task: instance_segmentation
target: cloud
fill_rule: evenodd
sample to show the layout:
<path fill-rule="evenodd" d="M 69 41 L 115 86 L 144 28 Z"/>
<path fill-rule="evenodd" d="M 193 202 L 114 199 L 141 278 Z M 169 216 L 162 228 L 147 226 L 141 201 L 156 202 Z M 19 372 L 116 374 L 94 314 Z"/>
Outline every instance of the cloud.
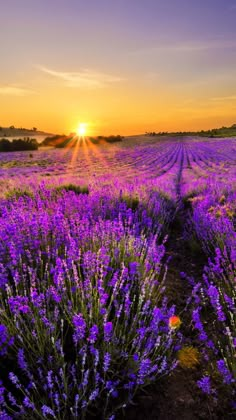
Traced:
<path fill-rule="evenodd" d="M 211 98 L 212 101 L 228 101 L 226 100 L 230 101 L 232 100 L 235 101 L 236 99 L 236 95 L 228 95 L 230 96 L 215 97 Z"/>
<path fill-rule="evenodd" d="M 0 86 L 0 95 L 13 96 L 25 96 L 37 93 L 33 91 L 32 90 L 15 86 L 6 85 L 4 86 Z"/>
<path fill-rule="evenodd" d="M 182 44 L 181 46 L 181 44 L 176 47 L 177 50 L 188 51 L 202 51 L 218 49 L 227 49 L 236 48 L 236 41 L 228 40 L 212 40 L 214 41 L 196 43 Z"/>
<path fill-rule="evenodd" d="M 222 49 L 232 49 L 236 48 L 236 40 L 220 40 L 215 39 L 215 40 L 195 42 L 190 42 L 168 43 L 142 49 L 134 51 L 133 54 L 153 54 L 156 52 L 164 52 L 168 51 L 173 52 L 198 52 L 211 50 Z"/>
<path fill-rule="evenodd" d="M 90 89 L 103 88 L 112 83 L 120 82 L 125 79 L 107 74 L 93 71 L 88 69 L 83 69 L 78 72 L 64 72 L 52 70 L 48 68 L 39 66 L 38 68 L 45 73 L 46 73 L 53 77 L 63 81 L 66 86 L 72 88 L 81 88 Z"/>
<path fill-rule="evenodd" d="M 146 73 L 146 77 L 147 79 L 152 81 L 152 80 L 154 81 L 158 79 L 159 79 L 160 75 L 160 73 L 152 71 Z"/>

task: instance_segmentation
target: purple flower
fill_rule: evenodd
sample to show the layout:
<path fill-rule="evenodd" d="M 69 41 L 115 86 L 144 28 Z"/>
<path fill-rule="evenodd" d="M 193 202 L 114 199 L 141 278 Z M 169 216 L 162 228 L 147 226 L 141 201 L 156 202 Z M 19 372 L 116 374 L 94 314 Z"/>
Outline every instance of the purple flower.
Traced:
<path fill-rule="evenodd" d="M 53 379 L 52 377 L 53 373 L 50 369 L 50 371 L 48 371 L 47 377 L 47 381 L 48 387 L 49 389 L 53 389 Z"/>
<path fill-rule="evenodd" d="M 89 375 L 89 369 L 87 369 L 84 374 L 83 380 L 82 382 L 82 386 L 83 388 L 87 387 L 88 383 Z"/>
<path fill-rule="evenodd" d="M 0 379 L 0 405 L 4 405 L 5 401 L 4 395 L 5 391 L 5 387 L 2 386 L 2 382 Z"/>
<path fill-rule="evenodd" d="M 164 318 L 162 313 L 160 309 L 161 308 L 155 307 L 153 310 L 153 321 L 155 321 L 157 323 L 162 320 L 164 319 L 162 318 Z"/>
<path fill-rule="evenodd" d="M 13 418 L 8 415 L 5 411 L 0 411 L 1 416 L 1 420 L 13 420 Z"/>
<path fill-rule="evenodd" d="M 43 416 L 47 417 L 45 416 L 50 415 L 54 418 L 56 418 L 54 411 L 49 407 L 45 405 L 44 404 L 41 408 L 43 415 Z"/>
<path fill-rule="evenodd" d="M 90 394 L 89 399 L 91 401 L 95 400 L 98 396 L 99 395 L 99 391 L 100 390 L 96 389 Z"/>
<path fill-rule="evenodd" d="M 133 356 L 133 360 L 136 362 L 140 361 L 139 360 L 139 355 L 138 354 L 134 354 Z"/>
<path fill-rule="evenodd" d="M 28 367 L 26 360 L 25 362 L 24 349 L 19 349 L 18 352 L 18 364 L 20 368 L 24 371 L 27 371 Z"/>
<path fill-rule="evenodd" d="M 0 324 L 0 344 L 1 346 L 6 343 L 6 342 L 8 339 L 8 334 L 6 326 L 2 324 Z"/>
<path fill-rule="evenodd" d="M 52 286 L 48 289 L 48 293 L 47 293 L 49 297 L 51 297 L 54 302 L 59 303 L 60 303 L 62 298 L 61 297 L 58 293 L 56 289 L 54 289 L 56 288 Z"/>
<path fill-rule="evenodd" d="M 75 344 L 77 344 L 79 340 L 80 340 L 84 339 L 85 335 L 86 327 L 86 323 L 84 319 L 82 314 L 78 314 L 73 316 L 73 323 L 75 331 L 73 337 Z"/>
<path fill-rule="evenodd" d="M 149 373 L 151 368 L 151 361 L 148 357 L 147 359 L 142 359 L 139 367 L 138 376 L 138 384 L 143 384 L 144 382 L 145 377 L 148 376 Z"/>
<path fill-rule="evenodd" d="M 9 378 L 14 385 L 18 388 L 20 388 L 20 383 L 18 377 L 12 372 L 9 373 Z"/>
<path fill-rule="evenodd" d="M 106 342 L 110 340 L 112 335 L 113 326 L 112 322 L 106 322 L 104 325 L 104 339 Z"/>
<path fill-rule="evenodd" d="M 100 294 L 100 302 L 102 306 L 105 306 L 108 298 L 109 296 L 108 294 L 102 291 Z"/>
<path fill-rule="evenodd" d="M 9 307 L 13 314 L 19 314 L 20 312 L 25 314 L 29 312 L 30 310 L 29 306 L 28 305 L 28 298 L 24 296 L 19 296 L 13 297 L 13 296 L 8 299 L 8 301 Z"/>
<path fill-rule="evenodd" d="M 23 403 L 25 407 L 30 409 L 35 410 L 35 406 L 31 401 L 29 398 L 29 397 L 26 396 L 23 401 Z"/>
<path fill-rule="evenodd" d="M 210 395 L 212 393 L 210 377 L 208 376 L 204 376 L 199 380 L 197 382 L 198 387 L 202 390 L 202 392 L 207 394 Z"/>
<path fill-rule="evenodd" d="M 53 396 L 53 397 L 55 404 L 57 407 L 58 409 L 60 406 L 60 398 L 59 393 L 55 393 Z"/>
<path fill-rule="evenodd" d="M 225 362 L 222 358 L 221 360 L 217 361 L 217 366 L 219 371 L 223 378 L 224 383 L 230 385 L 228 384 L 232 383 L 233 379 L 232 375 L 227 367 Z"/>
<path fill-rule="evenodd" d="M 197 309 L 193 311 L 193 315 L 192 315 L 195 326 L 195 327 L 199 332 L 199 339 L 202 341 L 206 341 L 207 339 L 207 335 L 205 331 L 204 330 L 203 325 L 200 319 L 199 309 Z"/>
<path fill-rule="evenodd" d="M 108 372 L 107 371 L 109 368 L 110 363 L 111 359 L 111 355 L 110 354 L 106 352 L 104 356 L 104 362 L 103 364 L 104 372 Z"/>
<path fill-rule="evenodd" d="M 18 407 L 18 405 L 15 398 L 10 391 L 7 395 L 10 402 L 13 406 Z"/>
<path fill-rule="evenodd" d="M 210 286 L 207 291 L 209 297 L 212 305 L 215 310 L 216 310 L 218 317 L 219 321 L 225 321 L 225 316 L 221 306 L 220 303 L 219 291 L 218 290 L 215 286 L 211 285 Z"/>
<path fill-rule="evenodd" d="M 7 328 L 5 325 L 1 324 L 0 325 L 0 355 L 5 355 L 7 351 L 7 347 L 12 345 L 14 341 L 14 339 L 9 337 Z"/>
<path fill-rule="evenodd" d="M 90 329 L 90 334 L 88 340 L 89 341 L 91 342 L 89 343 L 95 343 L 95 342 L 97 339 L 98 333 L 99 335 L 99 330 L 96 324 L 94 324 Z"/>
<path fill-rule="evenodd" d="M 129 272 L 131 276 L 134 276 L 136 274 L 139 267 L 139 263 L 137 262 L 130 262 L 129 265 Z"/>

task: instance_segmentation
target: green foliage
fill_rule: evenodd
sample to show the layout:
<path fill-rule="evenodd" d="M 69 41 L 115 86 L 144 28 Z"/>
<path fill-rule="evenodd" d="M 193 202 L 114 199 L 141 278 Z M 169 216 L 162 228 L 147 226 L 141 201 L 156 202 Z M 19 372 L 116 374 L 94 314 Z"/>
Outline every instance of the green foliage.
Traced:
<path fill-rule="evenodd" d="M 99 138 L 89 137 L 89 141 L 93 143 L 94 144 L 99 144 Z"/>
<path fill-rule="evenodd" d="M 55 191 L 60 192 L 64 191 L 69 192 L 67 191 L 72 191 L 76 194 L 89 194 L 89 190 L 87 186 L 81 186 L 70 183 L 70 184 L 61 185 L 55 189 L 57 190 Z"/>
<path fill-rule="evenodd" d="M 121 201 L 125 202 L 126 203 L 128 208 L 131 208 L 134 212 L 138 207 L 140 202 L 139 199 L 138 195 L 133 196 L 131 195 L 125 195 L 125 194 L 121 196 Z"/>
<path fill-rule="evenodd" d="M 42 146 L 47 146 L 60 147 L 64 147 L 64 144 L 68 138 L 66 135 L 53 135 L 55 136 L 50 136 L 45 138 L 44 141 L 39 145 Z"/>
<path fill-rule="evenodd" d="M 97 144 L 101 143 L 99 142 L 105 141 L 107 143 L 112 143 L 121 142 L 123 138 L 121 135 L 112 135 L 108 136 L 104 136 L 90 137 L 89 139 L 92 143 Z"/>
<path fill-rule="evenodd" d="M 122 136 L 118 135 L 103 136 L 91 137 L 85 137 L 81 140 L 75 133 L 71 133 L 69 136 L 63 135 L 57 135 L 46 137 L 44 141 L 39 145 L 42 146 L 49 146 L 57 148 L 64 148 L 68 146 L 73 147 L 77 144 L 81 145 L 83 141 L 87 144 L 91 143 L 95 144 L 99 144 L 104 142 L 108 143 L 112 143 L 121 142 L 123 138 Z"/>
<path fill-rule="evenodd" d="M 232 137 L 236 137 L 236 124 L 233 124 L 231 127 L 227 127 L 215 128 L 209 130 L 193 131 L 189 131 L 169 132 L 171 133 L 165 132 L 146 132 L 145 135 L 150 136 L 164 136 L 168 135 L 177 136 L 193 136 L 208 137 L 212 138 L 219 137 L 217 138 Z"/>
<path fill-rule="evenodd" d="M 112 136 L 103 137 L 104 140 L 108 143 L 110 143 L 121 142 L 123 137 L 119 135 L 113 136 L 115 135 L 110 135 Z"/>
<path fill-rule="evenodd" d="M 22 188 L 13 188 L 6 193 L 5 197 L 8 199 L 18 199 L 22 197 L 29 197 L 33 198 L 33 194 L 29 189 L 25 188 L 21 189 Z"/>
<path fill-rule="evenodd" d="M 203 184 L 202 186 L 197 188 L 193 189 L 186 194 L 183 198 L 182 200 L 185 207 L 186 208 L 192 208 L 192 203 L 191 205 L 192 200 L 198 197 L 204 190 L 205 186 Z"/>
<path fill-rule="evenodd" d="M 172 205 L 174 205 L 174 203 L 171 199 L 171 198 L 166 191 L 160 190 L 158 189 L 157 191 L 159 196 L 166 202 L 168 202 L 172 201 Z"/>

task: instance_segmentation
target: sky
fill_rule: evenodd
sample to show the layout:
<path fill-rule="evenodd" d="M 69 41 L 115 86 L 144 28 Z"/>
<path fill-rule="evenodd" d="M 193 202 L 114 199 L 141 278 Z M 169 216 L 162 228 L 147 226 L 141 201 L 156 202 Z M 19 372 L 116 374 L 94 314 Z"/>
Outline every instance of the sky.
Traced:
<path fill-rule="evenodd" d="M 0 126 L 34 127 L 47 131 L 66 134 L 75 130 L 79 123 L 87 123 L 88 134 L 95 135 L 119 134 L 126 135 L 138 134 L 147 131 L 163 131 L 194 130 L 233 125 L 236 120 L 236 0 L 6 0 L 0 0 Z"/>

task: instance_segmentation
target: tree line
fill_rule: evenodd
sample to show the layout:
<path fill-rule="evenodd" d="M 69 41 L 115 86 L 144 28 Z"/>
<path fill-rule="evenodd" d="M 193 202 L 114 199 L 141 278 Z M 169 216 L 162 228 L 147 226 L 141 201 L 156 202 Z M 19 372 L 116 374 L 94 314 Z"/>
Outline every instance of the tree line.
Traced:
<path fill-rule="evenodd" d="M 18 139 L 14 139 L 11 141 L 5 138 L 0 140 L 0 152 L 5 152 L 20 151 L 31 150 L 29 151 L 37 150 L 39 145 L 36 139 L 28 138 Z"/>

